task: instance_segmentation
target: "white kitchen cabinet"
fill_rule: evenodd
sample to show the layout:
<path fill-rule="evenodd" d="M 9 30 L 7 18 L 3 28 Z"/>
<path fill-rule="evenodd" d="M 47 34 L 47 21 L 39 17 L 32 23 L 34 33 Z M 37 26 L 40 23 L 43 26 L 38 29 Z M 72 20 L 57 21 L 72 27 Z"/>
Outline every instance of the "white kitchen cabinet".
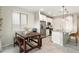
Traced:
<path fill-rule="evenodd" d="M 53 43 L 55 43 L 59 45 L 63 46 L 63 32 L 53 31 L 52 32 L 52 39 Z"/>
<path fill-rule="evenodd" d="M 59 31 L 52 31 L 52 39 L 53 43 L 57 44 L 61 46 L 63 46 L 67 44 L 69 37 L 69 36 L 67 32 Z"/>

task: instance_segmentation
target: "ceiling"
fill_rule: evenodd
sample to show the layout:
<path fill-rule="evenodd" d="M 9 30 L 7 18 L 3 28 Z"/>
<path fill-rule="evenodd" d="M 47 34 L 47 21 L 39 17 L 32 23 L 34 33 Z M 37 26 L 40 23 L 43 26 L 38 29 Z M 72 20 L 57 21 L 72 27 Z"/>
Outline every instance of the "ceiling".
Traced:
<path fill-rule="evenodd" d="M 27 9 L 28 11 L 33 12 L 39 11 L 39 10 L 48 15 L 54 17 L 52 16 L 56 16 L 63 15 L 63 11 L 62 8 L 63 10 L 62 6 L 18 6 L 21 8 Z M 65 7 L 69 12 L 69 13 L 73 14 L 74 13 L 79 13 L 79 6 L 65 6 Z"/>

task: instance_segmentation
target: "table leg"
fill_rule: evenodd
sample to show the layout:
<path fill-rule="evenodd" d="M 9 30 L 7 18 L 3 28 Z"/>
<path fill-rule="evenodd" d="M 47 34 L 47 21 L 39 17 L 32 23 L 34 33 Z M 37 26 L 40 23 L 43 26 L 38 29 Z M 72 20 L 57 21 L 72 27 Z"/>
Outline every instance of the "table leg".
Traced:
<path fill-rule="evenodd" d="M 14 48 L 16 43 L 15 42 L 15 40 L 16 38 L 14 38 Z"/>
<path fill-rule="evenodd" d="M 42 45 L 42 38 L 39 37 L 38 42 L 38 48 L 40 49 Z"/>
<path fill-rule="evenodd" d="M 17 34 L 17 33 L 15 33 L 14 42 L 14 48 L 16 44 Z"/>
<path fill-rule="evenodd" d="M 77 36 L 76 38 L 76 47 L 78 43 L 78 41 Z"/>
<path fill-rule="evenodd" d="M 26 51 L 26 43 L 25 39 L 23 44 L 24 48 L 24 54 Z"/>

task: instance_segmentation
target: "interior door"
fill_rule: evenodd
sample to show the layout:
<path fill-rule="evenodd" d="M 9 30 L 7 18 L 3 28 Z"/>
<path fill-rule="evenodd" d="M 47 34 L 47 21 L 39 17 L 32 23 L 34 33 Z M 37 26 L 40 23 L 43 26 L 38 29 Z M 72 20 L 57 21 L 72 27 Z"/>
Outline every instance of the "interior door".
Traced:
<path fill-rule="evenodd" d="M 46 21 L 40 21 L 40 32 L 45 38 L 46 36 Z"/>

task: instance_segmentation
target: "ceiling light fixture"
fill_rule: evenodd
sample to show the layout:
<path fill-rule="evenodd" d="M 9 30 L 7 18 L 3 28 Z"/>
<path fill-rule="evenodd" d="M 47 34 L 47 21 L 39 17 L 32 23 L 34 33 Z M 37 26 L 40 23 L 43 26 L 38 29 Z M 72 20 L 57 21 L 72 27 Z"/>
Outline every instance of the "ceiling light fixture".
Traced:
<path fill-rule="evenodd" d="M 63 12 L 63 19 L 65 15 L 65 14 L 69 14 L 69 12 L 65 6 L 62 6 Z"/>

